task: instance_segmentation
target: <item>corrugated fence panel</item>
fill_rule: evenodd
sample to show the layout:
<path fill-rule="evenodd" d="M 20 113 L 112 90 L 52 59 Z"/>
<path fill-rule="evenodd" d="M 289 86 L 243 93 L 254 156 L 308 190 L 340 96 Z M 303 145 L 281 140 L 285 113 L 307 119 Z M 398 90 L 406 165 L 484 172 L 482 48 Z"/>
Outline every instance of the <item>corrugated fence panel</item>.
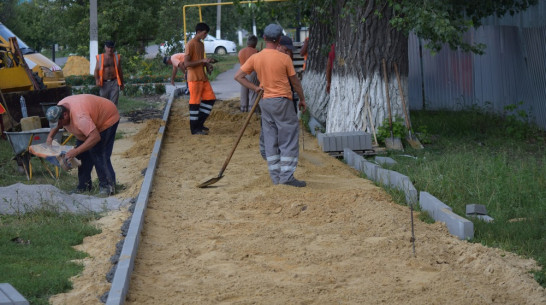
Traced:
<path fill-rule="evenodd" d="M 517 108 L 529 112 L 533 121 L 546 130 L 546 26 L 535 28 L 523 28 L 515 26 L 501 26 L 487 25 L 471 31 L 464 36 L 465 41 L 483 43 L 487 45 L 484 55 L 469 54 L 458 50 L 451 50 L 446 46 L 434 56 L 424 46 L 423 41 L 422 62 L 419 53 L 419 39 L 412 34 L 409 40 L 409 91 L 410 109 L 415 110 L 423 109 L 422 79 L 424 81 L 425 109 L 432 110 L 446 109 L 453 110 L 467 109 L 473 105 L 500 113 L 504 113 L 506 105 L 512 105 L 523 101 L 523 105 Z"/>

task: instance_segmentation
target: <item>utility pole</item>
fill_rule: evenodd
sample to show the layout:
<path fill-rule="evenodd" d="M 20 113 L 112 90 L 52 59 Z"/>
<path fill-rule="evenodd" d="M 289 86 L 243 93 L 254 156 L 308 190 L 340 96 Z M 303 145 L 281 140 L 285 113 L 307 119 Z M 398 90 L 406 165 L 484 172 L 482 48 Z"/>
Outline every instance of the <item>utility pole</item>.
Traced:
<path fill-rule="evenodd" d="M 90 74 L 94 74 L 96 62 L 95 58 L 98 53 L 98 32 L 97 9 L 97 0 L 90 0 L 90 46 L 89 51 L 90 49 L 90 56 L 89 60 L 90 64 Z"/>
<path fill-rule="evenodd" d="M 216 34 L 216 38 L 221 39 L 221 5 L 217 5 L 217 19 Z M 216 1 L 219 3 L 221 3 L 221 0 Z"/>

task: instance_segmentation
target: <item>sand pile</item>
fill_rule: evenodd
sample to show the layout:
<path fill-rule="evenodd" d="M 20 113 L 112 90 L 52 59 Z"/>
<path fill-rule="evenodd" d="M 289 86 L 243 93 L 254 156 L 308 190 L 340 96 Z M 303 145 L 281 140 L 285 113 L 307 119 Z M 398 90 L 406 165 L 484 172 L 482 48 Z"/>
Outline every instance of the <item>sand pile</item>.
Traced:
<path fill-rule="evenodd" d="M 90 62 L 85 57 L 79 56 L 72 56 L 68 57 L 67 61 L 63 68 L 63 72 L 64 76 L 85 75 L 89 75 L 90 66 Z"/>
<path fill-rule="evenodd" d="M 536 262 L 511 253 L 460 240 L 449 234 L 443 223 L 426 224 L 415 218 L 416 256 L 412 256 L 411 227 L 408 207 L 395 204 L 386 192 L 340 161 L 322 152 L 310 135 L 306 133 L 305 148 L 301 147 L 296 177 L 307 181 L 307 188 L 273 185 L 269 178 L 266 162 L 260 156 L 258 146 L 260 123 L 256 116 L 252 118 L 225 172 L 225 177 L 209 188 L 199 189 L 195 185 L 216 176 L 237 137 L 247 114 L 238 113 L 238 100 L 217 102 L 207 123 L 211 133 L 206 136 L 192 136 L 189 131 L 188 98 L 173 104 L 147 207 L 139 249 L 135 262 L 126 304 L 164 305 L 169 304 L 417 304 L 546 304 L 546 292 L 528 272 L 537 268 Z M 110 287 L 103 277 L 110 266 L 108 257 L 114 253 L 114 245 L 119 238 L 119 226 L 126 214 L 120 213 L 105 218 L 100 224 L 103 233 L 86 239 L 77 249 L 90 253 L 83 273 L 73 279 L 74 290 L 50 299 L 51 304 L 101 304 L 99 299 Z M 157 122 L 150 121 L 146 124 L 132 125 L 133 132 L 116 141 L 113 162 L 117 175 L 127 187 L 123 194 L 136 195 L 134 187 L 142 183 L 141 169 L 145 168 L 149 153 L 142 156 L 132 153 L 137 150 L 150 152 L 157 132 Z M 126 122 L 120 129 L 128 131 Z"/>

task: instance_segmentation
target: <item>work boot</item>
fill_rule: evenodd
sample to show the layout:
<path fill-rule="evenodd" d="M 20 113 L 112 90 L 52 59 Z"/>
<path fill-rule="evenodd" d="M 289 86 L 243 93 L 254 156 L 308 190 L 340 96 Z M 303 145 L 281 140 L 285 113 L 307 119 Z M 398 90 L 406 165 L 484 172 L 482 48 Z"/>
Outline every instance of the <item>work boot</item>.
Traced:
<path fill-rule="evenodd" d="M 107 197 L 113 195 L 113 191 L 111 186 L 106 186 L 108 187 L 100 187 L 98 195 L 100 197 Z"/>
<path fill-rule="evenodd" d="M 306 186 L 306 182 L 301 180 L 294 179 L 284 183 L 282 184 L 296 187 L 304 187 Z"/>
<path fill-rule="evenodd" d="M 196 130 L 198 131 L 192 132 L 192 135 L 209 135 L 207 134 L 209 133 L 204 130 Z"/>

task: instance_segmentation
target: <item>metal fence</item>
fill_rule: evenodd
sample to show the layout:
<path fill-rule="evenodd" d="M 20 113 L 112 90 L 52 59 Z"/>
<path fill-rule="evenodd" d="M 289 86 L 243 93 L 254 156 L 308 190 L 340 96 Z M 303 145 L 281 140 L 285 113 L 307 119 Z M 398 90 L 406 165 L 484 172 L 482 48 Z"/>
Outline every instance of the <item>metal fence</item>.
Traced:
<path fill-rule="evenodd" d="M 485 20 L 484 25 L 463 35 L 466 42 L 486 44 L 485 55 L 478 55 L 452 49 L 446 46 L 434 56 L 424 46 L 425 42 L 412 34 L 409 38 L 409 91 L 410 109 L 415 110 L 438 110 L 442 109 L 453 110 L 467 109 L 475 106 L 503 114 L 506 106 L 524 102 L 517 109 L 526 111 L 531 115 L 531 120 L 542 128 L 546 130 L 546 0 L 541 0 L 536 6 L 523 13 L 499 19 L 492 17 Z"/>

